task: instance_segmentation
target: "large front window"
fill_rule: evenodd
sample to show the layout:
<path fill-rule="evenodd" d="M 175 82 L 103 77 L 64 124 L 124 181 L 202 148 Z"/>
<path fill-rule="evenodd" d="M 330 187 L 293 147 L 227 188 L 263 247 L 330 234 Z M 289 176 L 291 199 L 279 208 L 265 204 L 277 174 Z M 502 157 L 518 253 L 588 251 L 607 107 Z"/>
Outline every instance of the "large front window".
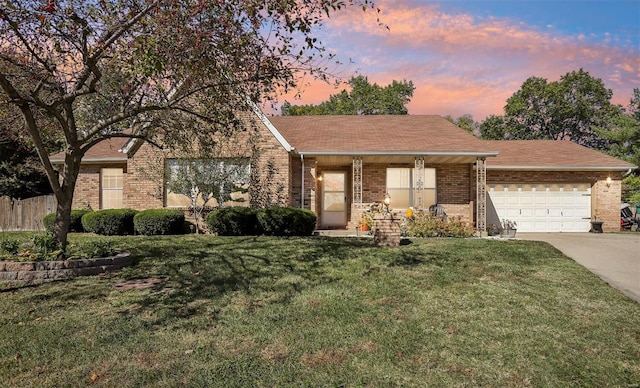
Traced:
<path fill-rule="evenodd" d="M 249 206 L 249 196 L 248 192 L 250 176 L 250 162 L 248 158 L 214 158 L 210 159 L 166 159 L 166 207 L 177 207 L 206 206 L 210 207 L 229 206 Z"/>
<path fill-rule="evenodd" d="M 391 208 L 406 209 L 410 207 L 421 207 L 426 208 L 436 203 L 436 168 L 424 168 L 420 170 L 413 168 L 387 168 L 387 191 L 391 198 Z M 421 170 L 424 172 L 419 174 Z"/>

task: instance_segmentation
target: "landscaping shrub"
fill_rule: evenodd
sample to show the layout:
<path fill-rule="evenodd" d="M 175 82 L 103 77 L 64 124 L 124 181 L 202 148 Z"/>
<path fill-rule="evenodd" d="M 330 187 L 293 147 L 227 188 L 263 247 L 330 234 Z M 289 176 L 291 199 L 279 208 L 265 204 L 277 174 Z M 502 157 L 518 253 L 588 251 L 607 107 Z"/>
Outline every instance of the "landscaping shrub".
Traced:
<path fill-rule="evenodd" d="M 471 237 L 474 233 L 473 227 L 459 218 L 446 221 L 439 217 L 435 217 L 425 212 L 420 212 L 415 214 L 412 218 L 408 219 L 405 225 L 405 232 L 407 236 L 414 237 Z"/>
<path fill-rule="evenodd" d="M 134 234 L 134 228 L 133 219 L 137 212 L 137 211 L 130 209 L 106 209 L 87 213 L 82 218 L 82 224 L 85 231 L 103 235 L 119 235 Z"/>
<path fill-rule="evenodd" d="M 140 211 L 133 217 L 134 229 L 136 233 L 146 235 L 166 235 L 181 234 L 182 232 L 185 219 L 184 213 L 180 210 L 174 209 L 150 209 L 148 210 Z"/>
<path fill-rule="evenodd" d="M 272 207 L 258 210 L 257 215 L 258 224 L 262 232 L 267 235 L 282 236 L 302 236 L 311 235 L 315 228 L 316 220 L 316 216 L 312 211 L 298 208 L 278 207 Z"/>
<path fill-rule="evenodd" d="M 216 233 L 222 236 L 230 236 L 253 235 L 258 234 L 256 210 L 246 207 L 229 207 L 215 210 L 209 213 L 206 218 L 207 225 L 211 233 Z"/>
<path fill-rule="evenodd" d="M 77 232 L 81 233 L 85 231 L 81 220 L 84 215 L 92 211 L 93 210 L 87 209 L 75 209 L 71 211 L 69 228 L 68 229 L 69 232 Z M 55 212 L 46 215 L 43 219 L 43 224 L 45 228 L 48 232 L 52 232 L 55 220 L 56 214 Z"/>

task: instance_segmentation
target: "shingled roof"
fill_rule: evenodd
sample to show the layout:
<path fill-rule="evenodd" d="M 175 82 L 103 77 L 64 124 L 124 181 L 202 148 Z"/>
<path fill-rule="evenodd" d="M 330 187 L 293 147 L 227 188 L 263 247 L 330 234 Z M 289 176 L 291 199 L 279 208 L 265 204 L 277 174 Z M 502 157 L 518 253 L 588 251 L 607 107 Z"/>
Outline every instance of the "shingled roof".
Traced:
<path fill-rule="evenodd" d="M 286 140 L 293 146 L 298 153 L 307 154 L 349 154 L 412 153 L 417 154 L 440 153 L 467 153 L 495 155 L 490 146 L 440 116 L 430 115 L 380 115 L 352 116 L 274 116 L 269 119 Z"/>
<path fill-rule="evenodd" d="M 127 154 L 119 151 L 127 142 L 129 138 L 112 138 L 110 139 L 104 140 L 98 143 L 87 151 L 82 160 L 83 163 L 90 163 L 123 162 L 127 162 Z M 65 152 L 61 152 L 51 156 L 51 163 L 60 163 L 64 162 Z"/>
<path fill-rule="evenodd" d="M 512 140 L 508 141 L 498 140 L 485 140 L 484 142 L 489 148 L 498 150 L 499 154 L 497 158 L 492 158 L 487 164 L 488 169 L 542 170 L 546 169 L 561 170 L 623 170 L 636 169 L 634 165 L 569 141 L 539 140 Z"/>

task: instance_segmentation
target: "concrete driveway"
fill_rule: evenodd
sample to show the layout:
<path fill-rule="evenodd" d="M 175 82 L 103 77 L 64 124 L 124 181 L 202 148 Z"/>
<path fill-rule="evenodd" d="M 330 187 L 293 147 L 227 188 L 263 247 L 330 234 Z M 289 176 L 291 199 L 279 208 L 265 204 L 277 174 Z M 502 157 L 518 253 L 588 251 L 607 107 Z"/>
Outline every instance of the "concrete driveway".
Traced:
<path fill-rule="evenodd" d="M 534 240 L 547 242 L 597 275 L 611 285 L 640 303 L 640 233 L 619 234 L 567 233 L 518 233 L 517 237 L 524 240 Z"/>

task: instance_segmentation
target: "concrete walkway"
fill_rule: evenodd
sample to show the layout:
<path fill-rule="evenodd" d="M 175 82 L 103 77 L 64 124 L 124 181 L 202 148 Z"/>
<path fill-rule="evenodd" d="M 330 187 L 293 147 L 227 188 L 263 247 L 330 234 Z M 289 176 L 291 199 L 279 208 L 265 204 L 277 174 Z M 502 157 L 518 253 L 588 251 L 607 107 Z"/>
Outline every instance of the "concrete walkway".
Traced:
<path fill-rule="evenodd" d="M 591 271 L 616 288 L 640 303 L 640 233 L 615 234 L 607 233 L 603 234 L 581 233 L 518 233 L 517 238 L 525 240 L 533 240 L 547 242 Z"/>

